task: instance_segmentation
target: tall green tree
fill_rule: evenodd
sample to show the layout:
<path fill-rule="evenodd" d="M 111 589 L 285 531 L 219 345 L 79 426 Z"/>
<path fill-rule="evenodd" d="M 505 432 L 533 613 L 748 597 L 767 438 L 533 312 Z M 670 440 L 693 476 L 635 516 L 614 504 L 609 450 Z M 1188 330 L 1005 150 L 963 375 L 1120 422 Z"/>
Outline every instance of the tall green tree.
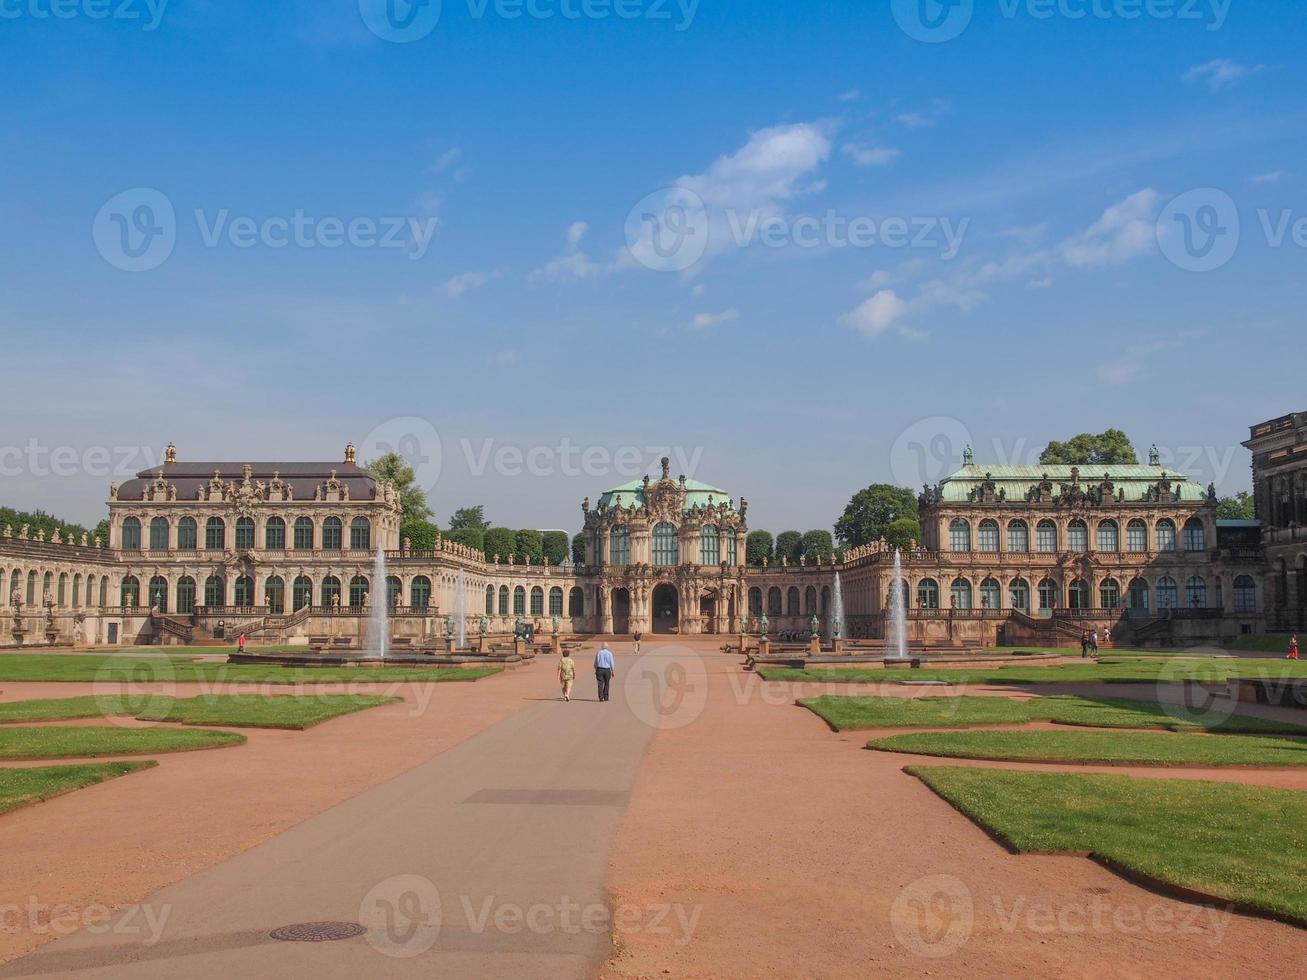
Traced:
<path fill-rule="evenodd" d="M 437 535 L 439 531 L 435 523 L 422 519 L 416 519 L 406 518 L 400 521 L 400 540 L 407 539 L 414 550 L 427 551 L 434 549 Z"/>
<path fill-rule="evenodd" d="M 802 533 L 790 529 L 777 535 L 775 543 L 775 556 L 777 563 L 786 560 L 792 565 L 798 563 L 802 552 Z"/>
<path fill-rule="evenodd" d="M 835 533 L 843 547 L 849 548 L 867 544 L 889 536 L 890 528 L 900 520 L 910 520 L 917 529 L 910 537 L 920 538 L 917 494 L 911 490 L 887 484 L 873 484 L 854 494 L 841 517 L 835 522 Z M 898 534 L 905 533 L 900 528 Z"/>
<path fill-rule="evenodd" d="M 827 562 L 834 553 L 834 546 L 831 532 L 823 530 L 811 530 L 802 534 L 801 543 L 801 556 L 810 563 L 815 562 Z"/>
<path fill-rule="evenodd" d="M 449 530 L 454 531 L 472 529 L 484 532 L 491 526 L 485 518 L 483 505 L 476 505 L 467 507 L 458 508 L 450 519 Z"/>
<path fill-rule="evenodd" d="M 486 532 L 479 528 L 462 528 L 455 530 L 450 530 L 444 536 L 448 539 L 478 550 L 485 551 L 485 542 Z"/>
<path fill-rule="evenodd" d="M 529 558 L 531 563 L 535 565 L 541 564 L 544 557 L 543 538 L 540 531 L 532 529 L 521 529 L 516 532 L 516 547 L 515 554 L 520 559 Z"/>
<path fill-rule="evenodd" d="M 502 561 L 506 562 L 512 559 L 516 553 L 517 541 L 517 533 L 511 529 L 500 527 L 491 527 L 485 532 L 484 541 L 484 549 L 488 558 L 498 555 Z"/>
<path fill-rule="evenodd" d="M 415 473 L 399 454 L 392 452 L 364 465 L 364 469 L 378 479 L 393 484 L 399 494 L 403 518 L 427 520 L 432 517 L 433 513 L 428 504 L 425 491 L 417 485 Z"/>
<path fill-rule="evenodd" d="M 1256 520 L 1255 500 L 1248 492 L 1240 491 L 1233 497 L 1223 497 L 1218 500 L 1216 506 L 1216 518 L 1223 520 Z"/>
<path fill-rule="evenodd" d="M 583 532 L 579 532 L 573 536 L 571 543 L 572 558 L 573 564 L 580 565 L 585 565 L 585 536 Z"/>
<path fill-rule="evenodd" d="M 1112 428 L 1100 434 L 1083 433 L 1075 436 L 1067 442 L 1051 441 L 1041 455 L 1040 462 L 1044 464 L 1061 465 L 1129 465 L 1138 463 L 1137 454 L 1127 435 L 1122 430 Z"/>
<path fill-rule="evenodd" d="M 774 558 L 774 542 L 773 537 L 768 531 L 757 530 L 748 533 L 746 540 L 746 560 L 749 565 L 758 566 L 762 565 L 765 558 L 769 563 Z"/>
<path fill-rule="evenodd" d="M 549 564 L 554 566 L 562 564 L 568 555 L 569 545 L 568 535 L 562 531 L 548 531 L 542 533 L 544 560 Z"/>
<path fill-rule="evenodd" d="M 0 529 L 7 525 L 12 528 L 12 533 L 17 537 L 23 525 L 28 525 L 29 535 L 34 537 L 38 530 L 43 531 L 46 540 L 50 540 L 56 529 L 65 541 L 70 538 L 79 545 L 82 533 L 88 534 L 88 544 L 93 544 L 93 538 L 99 536 L 103 545 L 107 548 L 109 541 L 109 523 L 107 519 L 103 520 L 92 530 L 78 524 L 66 521 L 40 510 L 30 511 L 23 511 L 0 506 Z"/>
<path fill-rule="evenodd" d="M 920 525 L 917 520 L 909 518 L 902 518 L 891 523 L 884 534 L 889 546 L 905 550 L 910 549 L 914 541 L 919 543 L 921 535 Z"/>

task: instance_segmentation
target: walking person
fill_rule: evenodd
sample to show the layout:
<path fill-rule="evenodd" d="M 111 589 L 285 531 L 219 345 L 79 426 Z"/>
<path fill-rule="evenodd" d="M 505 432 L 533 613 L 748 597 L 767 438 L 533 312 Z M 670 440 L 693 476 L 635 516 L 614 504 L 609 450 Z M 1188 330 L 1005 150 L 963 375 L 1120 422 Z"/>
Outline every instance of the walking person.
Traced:
<path fill-rule="evenodd" d="M 606 643 L 602 643 L 596 655 L 595 662 L 595 671 L 600 702 L 607 702 L 610 698 L 610 687 L 612 678 L 614 674 L 614 658 Z"/>
<path fill-rule="evenodd" d="M 246 637 L 243 632 L 239 635 L 238 642 L 238 653 L 244 653 L 246 645 Z"/>
<path fill-rule="evenodd" d="M 564 700 L 569 702 L 576 672 L 576 665 L 568 650 L 564 649 L 558 666 L 558 676 Z"/>
<path fill-rule="evenodd" d="M 1092 656 L 1096 658 L 1099 653 L 1099 642 L 1097 629 L 1091 633 L 1091 639 L 1090 643 Z"/>
<path fill-rule="evenodd" d="M 1286 659 L 1299 660 L 1299 647 L 1296 633 L 1291 635 L 1289 643 L 1288 653 Z"/>
<path fill-rule="evenodd" d="M 634 635 L 634 652 L 637 656 L 640 652 L 642 635 L 640 631 L 636 631 Z"/>
<path fill-rule="evenodd" d="M 1089 638 L 1088 633 L 1082 631 L 1081 641 L 1082 659 L 1088 658 L 1089 642 Z"/>

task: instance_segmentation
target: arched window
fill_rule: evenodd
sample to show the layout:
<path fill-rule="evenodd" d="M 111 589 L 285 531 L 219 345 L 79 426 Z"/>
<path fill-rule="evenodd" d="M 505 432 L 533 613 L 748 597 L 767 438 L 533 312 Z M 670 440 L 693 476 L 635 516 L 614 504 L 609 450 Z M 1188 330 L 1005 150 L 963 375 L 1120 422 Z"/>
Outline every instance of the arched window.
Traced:
<path fill-rule="evenodd" d="M 34 569 L 28 572 L 27 583 L 27 605 L 32 607 L 37 601 L 37 573 Z"/>
<path fill-rule="evenodd" d="M 757 587 L 750 587 L 748 594 L 748 607 L 750 616 L 761 616 L 763 609 L 762 590 Z"/>
<path fill-rule="evenodd" d="M 573 587 L 569 593 L 569 601 L 568 616 L 580 617 L 585 615 L 584 610 L 584 590 L 580 587 Z"/>
<path fill-rule="evenodd" d="M 1185 524 L 1183 530 L 1183 550 L 1192 552 L 1205 550 L 1205 529 L 1201 520 L 1197 518 L 1191 518 Z"/>
<path fill-rule="evenodd" d="M 737 563 L 737 545 L 736 536 L 733 531 L 728 530 L 726 534 L 726 560 L 728 565 L 734 567 Z"/>
<path fill-rule="evenodd" d="M 1030 588 L 1028 582 L 1021 578 L 1017 578 L 1010 584 L 1009 591 L 1011 605 L 1013 609 L 1028 613 L 1030 609 Z"/>
<path fill-rule="evenodd" d="M 1207 608 L 1207 584 L 1201 576 L 1192 576 L 1187 580 L 1185 599 L 1187 608 Z"/>
<path fill-rule="evenodd" d="M 249 576 L 241 575 L 234 582 L 234 605 L 243 608 L 253 607 L 255 603 L 253 579 Z"/>
<path fill-rule="evenodd" d="M 531 589 L 530 598 L 530 615 L 535 616 L 542 616 L 544 613 L 544 595 L 542 587 L 536 586 Z"/>
<path fill-rule="evenodd" d="M 919 583 L 917 591 L 917 606 L 923 609 L 938 610 L 940 601 L 939 586 L 934 579 L 926 578 Z"/>
<path fill-rule="evenodd" d="M 293 529 L 293 546 L 295 550 L 312 550 L 314 546 L 314 524 L 311 518 L 303 516 L 296 519 Z"/>
<path fill-rule="evenodd" d="M 1091 594 L 1089 584 L 1082 579 L 1078 578 L 1071 583 L 1069 591 L 1070 609 L 1088 609 L 1091 605 Z"/>
<path fill-rule="evenodd" d="M 774 617 L 782 615 L 782 596 L 780 588 L 774 586 L 768 589 L 768 617 Z"/>
<path fill-rule="evenodd" d="M 965 519 L 957 518 L 950 523 L 949 538 L 950 552 L 969 552 L 971 548 L 971 535 L 969 523 Z"/>
<path fill-rule="evenodd" d="M 166 613 L 168 609 L 168 582 L 163 576 L 155 576 L 150 579 L 148 590 L 148 603 L 151 608 L 157 608 L 162 613 Z"/>
<path fill-rule="evenodd" d="M 652 538 L 652 561 L 655 566 L 673 566 L 679 564 L 679 545 L 676 528 L 671 523 L 661 522 L 654 527 Z"/>
<path fill-rule="evenodd" d="M 286 528 L 285 521 L 279 517 L 272 517 L 265 522 L 265 549 L 277 551 L 284 550 L 286 546 Z"/>
<path fill-rule="evenodd" d="M 717 565 L 720 561 L 720 537 L 718 528 L 713 525 L 706 525 L 701 529 L 700 540 L 700 565 Z"/>
<path fill-rule="evenodd" d="M 1136 577 L 1130 583 L 1128 591 L 1128 602 L 1130 611 L 1145 612 L 1150 608 L 1149 596 L 1150 590 L 1146 580 Z"/>
<path fill-rule="evenodd" d="M 1038 584 L 1038 594 L 1039 608 L 1041 612 L 1050 612 L 1058 607 L 1060 600 L 1060 591 L 1056 582 L 1050 578 L 1045 578 Z"/>
<path fill-rule="evenodd" d="M 828 614 L 830 607 L 830 601 L 831 595 L 829 587 L 823 585 L 820 595 L 820 615 L 824 617 Z"/>
<path fill-rule="evenodd" d="M 562 616 L 563 612 L 563 590 L 559 587 L 555 586 L 550 589 L 549 596 L 549 616 Z"/>
<path fill-rule="evenodd" d="M 1104 520 L 1099 523 L 1097 531 L 1097 548 L 1098 552 L 1113 553 L 1119 552 L 1119 529 L 1117 523 L 1112 520 Z"/>
<path fill-rule="evenodd" d="M 1130 521 L 1127 527 L 1127 551 L 1133 553 L 1141 553 L 1148 551 L 1148 532 L 1146 523 L 1138 519 Z"/>
<path fill-rule="evenodd" d="M 1087 526 L 1084 521 L 1077 519 L 1070 522 L 1068 526 L 1068 550 L 1075 552 L 1085 552 L 1089 550 Z"/>
<path fill-rule="evenodd" d="M 339 518 L 329 517 L 323 522 L 322 541 L 322 549 L 327 550 L 341 550 L 343 546 L 343 533 L 342 524 Z"/>
<path fill-rule="evenodd" d="M 1121 604 L 1121 597 L 1120 586 L 1117 580 L 1113 578 L 1106 578 L 1100 584 L 1100 608 L 1107 609 L 1118 609 Z"/>
<path fill-rule="evenodd" d="M 996 609 L 1001 608 L 1001 588 L 998 581 L 991 577 L 983 580 L 980 587 L 981 607 L 985 609 Z"/>
<path fill-rule="evenodd" d="M 952 608 L 963 610 L 971 609 L 972 587 L 969 581 L 962 578 L 954 579 L 951 588 L 951 596 Z"/>
<path fill-rule="evenodd" d="M 81 604 L 81 591 L 82 577 L 80 573 L 76 573 L 73 578 L 72 587 L 72 608 L 79 608 Z M 0 583 L 4 577 L 0 574 Z"/>
<path fill-rule="evenodd" d="M 42 596 L 41 597 L 43 604 L 47 595 L 52 597 L 53 583 L 53 572 L 46 572 L 43 578 Z"/>
<path fill-rule="evenodd" d="M 495 589 L 493 585 L 486 586 L 485 603 L 485 616 L 493 616 L 495 613 Z"/>
<path fill-rule="evenodd" d="M 108 576 L 101 575 L 99 579 L 99 591 L 98 604 L 102 609 L 108 605 L 109 596 L 108 589 L 109 583 Z"/>
<path fill-rule="evenodd" d="M 524 586 L 516 586 L 513 592 L 513 615 L 525 615 L 526 611 L 526 594 Z"/>
<path fill-rule="evenodd" d="M 300 575 L 295 579 L 292 589 L 292 601 L 293 611 L 312 606 L 313 590 L 312 581 L 308 576 Z"/>
<path fill-rule="evenodd" d="M 1254 579 L 1246 575 L 1240 575 L 1233 580 L 1233 608 L 1235 612 L 1250 613 L 1256 611 L 1256 587 Z"/>
<path fill-rule="evenodd" d="M 1008 551 L 1016 553 L 1026 553 L 1029 549 L 1029 528 L 1024 520 L 1014 520 L 1008 524 Z"/>
<path fill-rule="evenodd" d="M 403 595 L 403 588 L 402 581 L 396 576 L 386 576 L 386 598 L 387 608 L 393 609 L 399 606 Z"/>
<path fill-rule="evenodd" d="M 352 520 L 350 530 L 350 550 L 371 550 L 371 523 L 367 517 L 357 517 Z"/>
<path fill-rule="evenodd" d="M 498 615 L 503 616 L 507 616 L 510 611 L 509 589 L 505 584 L 499 588 L 498 599 Z"/>
<path fill-rule="evenodd" d="M 886 609 L 893 609 L 896 597 L 896 593 L 901 596 L 905 609 L 911 608 L 911 591 L 908 583 L 905 579 L 899 578 L 890 581 L 886 599 Z"/>
<path fill-rule="evenodd" d="M 205 550 L 223 550 L 225 546 L 225 523 L 221 517 L 211 517 L 206 523 Z"/>
<path fill-rule="evenodd" d="M 169 549 L 170 527 L 167 518 L 161 517 L 154 517 L 150 523 L 149 543 L 150 551 L 165 551 Z"/>
<path fill-rule="evenodd" d="M 226 604 L 225 580 L 220 576 L 212 575 L 206 579 L 204 590 L 204 605 L 210 607 L 220 607 Z"/>
<path fill-rule="evenodd" d="M 134 607 L 139 605 L 139 592 L 140 588 L 138 579 L 132 575 L 128 575 L 123 578 L 120 591 L 121 595 L 121 600 L 120 604 L 124 607 Z"/>
<path fill-rule="evenodd" d="M 1178 603 L 1178 591 L 1176 581 L 1167 575 L 1158 580 L 1156 589 L 1157 607 L 1159 611 L 1177 608 Z"/>
<path fill-rule="evenodd" d="M 804 598 L 804 615 L 810 617 L 817 613 L 817 595 L 815 587 L 809 586 L 805 589 Z"/>
<path fill-rule="evenodd" d="M 123 521 L 122 530 L 122 551 L 141 551 L 141 523 L 136 517 L 129 517 Z"/>
<path fill-rule="evenodd" d="M 1058 549 L 1058 532 L 1056 524 L 1049 520 L 1043 520 L 1037 526 L 1037 550 L 1041 553 L 1055 553 Z"/>
<path fill-rule="evenodd" d="M 264 603 L 268 608 L 271 615 L 283 615 L 285 608 L 285 587 L 284 580 L 279 576 L 273 575 L 266 579 L 264 593 Z"/>
<path fill-rule="evenodd" d="M 348 600 L 350 607 L 356 609 L 364 607 L 367 603 L 370 590 L 369 580 L 364 576 L 356 575 L 350 579 Z"/>
<path fill-rule="evenodd" d="M 10 586 L 4 597 L 6 602 L 12 602 L 12 596 L 14 592 L 20 591 L 21 585 L 21 573 L 19 569 L 14 569 L 11 574 L 10 579 Z"/>
<path fill-rule="evenodd" d="M 198 529 L 196 519 L 189 517 L 185 517 L 180 520 L 178 525 L 177 546 L 178 550 L 198 550 Z"/>
<path fill-rule="evenodd" d="M 416 576 L 412 581 L 410 587 L 410 606 L 419 609 L 425 609 L 429 606 L 431 591 L 431 580 L 425 576 Z M 490 607 L 494 588 L 490 587 L 487 593 L 487 607 L 486 611 L 488 615 L 493 611 Z"/>
<path fill-rule="evenodd" d="M 609 539 L 610 564 L 617 566 L 624 566 L 630 564 L 630 536 L 628 527 L 623 525 L 614 527 L 610 530 Z"/>
<path fill-rule="evenodd" d="M 1157 550 L 1165 552 L 1174 551 L 1176 547 L 1176 525 L 1169 519 L 1160 519 L 1156 527 L 1156 540 Z"/>
<path fill-rule="evenodd" d="M 341 582 L 336 576 L 328 575 L 322 580 L 320 591 L 321 605 L 325 607 L 334 607 L 341 597 Z"/>
<path fill-rule="evenodd" d="M 800 595 L 798 587 L 792 586 L 787 590 L 786 601 L 786 615 L 791 616 L 796 616 L 800 615 Z"/>
<path fill-rule="evenodd" d="M 189 614 L 194 611 L 196 599 L 196 583 L 193 577 L 183 575 L 178 581 L 176 593 L 177 598 L 176 609 L 179 614 Z"/>
<path fill-rule="evenodd" d="M 993 553 L 999 551 L 999 531 L 998 524 L 992 520 L 982 520 L 979 526 L 978 533 L 978 548 L 979 552 Z"/>
<path fill-rule="evenodd" d="M 58 581 L 57 598 L 57 605 L 61 608 L 66 607 L 68 577 L 67 573 L 61 573 Z"/>
<path fill-rule="evenodd" d="M 240 551 L 253 550 L 255 542 L 255 528 L 254 521 L 248 517 L 241 517 L 236 520 L 235 533 L 235 548 Z"/>

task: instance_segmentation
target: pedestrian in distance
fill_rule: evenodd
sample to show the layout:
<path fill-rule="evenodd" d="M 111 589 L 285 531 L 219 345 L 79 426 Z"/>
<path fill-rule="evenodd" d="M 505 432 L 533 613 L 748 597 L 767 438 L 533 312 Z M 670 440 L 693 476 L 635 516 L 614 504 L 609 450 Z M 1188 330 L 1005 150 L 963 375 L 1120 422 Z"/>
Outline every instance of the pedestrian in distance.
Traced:
<path fill-rule="evenodd" d="M 1286 659 L 1299 660 L 1299 647 L 1296 633 L 1291 635 L 1289 643 L 1288 653 Z"/>
<path fill-rule="evenodd" d="M 638 655 L 640 653 L 642 634 L 640 631 L 636 631 L 634 635 L 634 653 Z"/>
<path fill-rule="evenodd" d="M 1088 633 L 1082 632 L 1081 642 L 1082 658 L 1083 659 L 1088 657 L 1089 645 L 1089 638 Z"/>
<path fill-rule="evenodd" d="M 558 668 L 558 677 L 564 701 L 569 701 L 576 673 L 576 665 L 568 650 L 564 649 Z"/>
<path fill-rule="evenodd" d="M 614 658 L 606 643 L 602 643 L 596 655 L 595 662 L 595 671 L 598 689 L 599 700 L 604 703 L 610 699 L 610 687 L 614 672 Z"/>
<path fill-rule="evenodd" d="M 246 637 L 244 633 L 241 633 L 238 638 L 238 653 L 244 653 L 246 645 Z"/>

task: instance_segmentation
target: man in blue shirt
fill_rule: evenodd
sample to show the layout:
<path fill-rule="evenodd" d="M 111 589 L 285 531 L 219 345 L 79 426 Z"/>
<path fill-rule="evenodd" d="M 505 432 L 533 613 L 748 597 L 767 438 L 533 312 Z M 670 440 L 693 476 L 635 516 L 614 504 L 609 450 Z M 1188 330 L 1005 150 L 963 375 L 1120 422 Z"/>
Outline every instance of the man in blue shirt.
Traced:
<path fill-rule="evenodd" d="M 599 700 L 604 703 L 610 699 L 610 686 L 614 671 L 614 658 L 606 643 L 602 643 L 598 651 L 595 660 L 595 670 L 598 687 Z"/>

